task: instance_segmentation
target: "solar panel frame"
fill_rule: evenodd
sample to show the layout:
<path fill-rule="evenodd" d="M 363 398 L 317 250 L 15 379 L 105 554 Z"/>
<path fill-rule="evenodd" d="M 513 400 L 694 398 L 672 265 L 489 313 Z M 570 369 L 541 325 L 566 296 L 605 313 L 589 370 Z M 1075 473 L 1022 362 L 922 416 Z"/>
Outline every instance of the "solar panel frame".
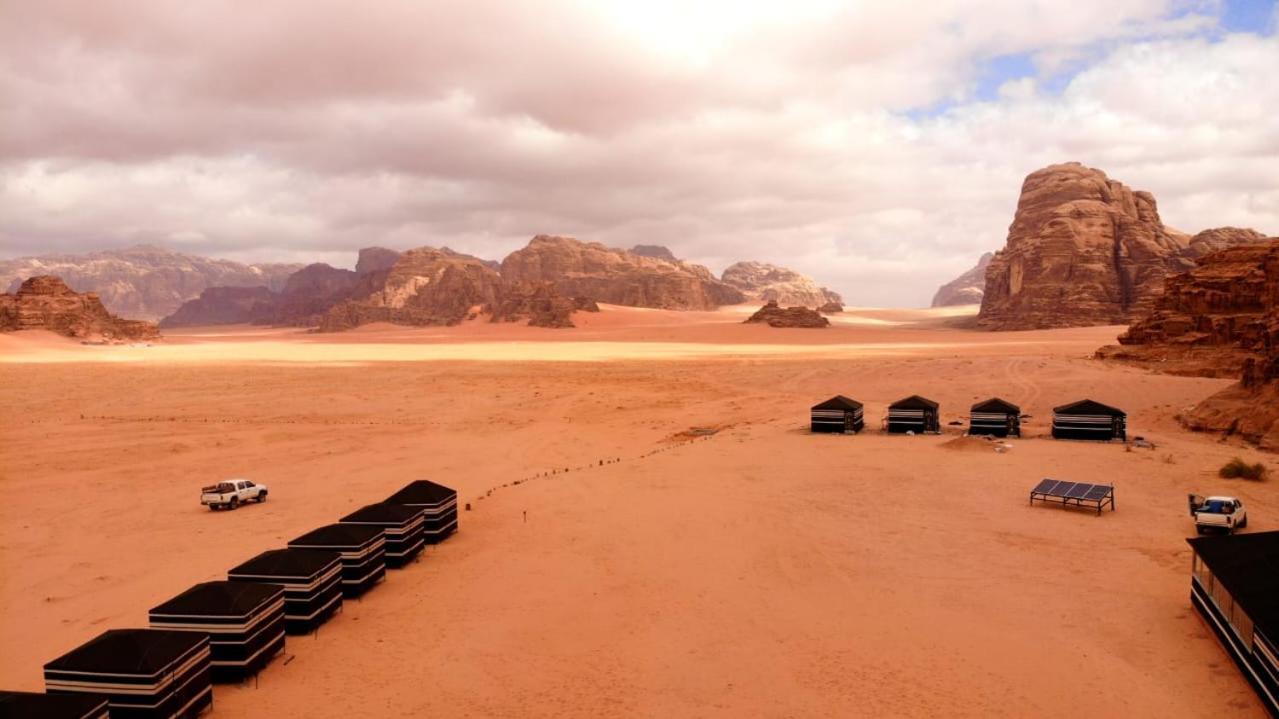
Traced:
<path fill-rule="evenodd" d="M 1033 505 L 1036 500 L 1048 503 L 1054 503 L 1069 507 L 1094 508 L 1099 515 L 1106 506 L 1115 511 L 1114 489 L 1113 485 L 1108 485 L 1066 481 L 1044 478 L 1030 492 L 1029 503 Z"/>

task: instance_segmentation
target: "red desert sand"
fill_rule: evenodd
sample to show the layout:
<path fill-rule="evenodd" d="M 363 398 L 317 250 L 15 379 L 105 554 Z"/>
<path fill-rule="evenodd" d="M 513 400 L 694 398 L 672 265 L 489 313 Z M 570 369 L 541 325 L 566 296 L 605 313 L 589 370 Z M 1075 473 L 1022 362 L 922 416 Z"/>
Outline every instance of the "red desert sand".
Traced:
<path fill-rule="evenodd" d="M 783 330 L 739 324 L 754 307 L 683 313 L 605 307 L 567 332 L 473 322 L 447 329 L 365 328 L 336 336 L 237 326 L 175 332 L 151 346 L 86 346 L 37 332 L 0 337 L 0 481 L 0 687 L 40 691 L 42 664 L 111 627 L 145 626 L 147 608 L 423 476 L 459 489 L 461 532 L 336 615 L 315 637 L 294 637 L 256 683 L 217 686 L 213 717 L 914 716 L 1265 716 L 1255 696 L 1191 605 L 1186 492 L 1235 494 L 1250 506 L 1250 531 L 1279 529 L 1279 482 L 1222 481 L 1215 470 L 1234 455 L 1279 470 L 1275 456 L 1178 428 L 1175 413 L 1231 382 L 1157 375 L 1087 359 L 1123 328 L 1109 327 L 989 334 L 950 328 L 944 316 L 973 311 L 849 310 L 825 330 Z M 962 428 L 947 425 L 943 436 L 887 436 L 878 429 L 888 403 L 916 392 L 941 402 L 944 423 L 962 418 L 972 402 L 998 394 L 1032 415 L 1004 453 L 951 444 Z M 1155 450 L 1046 439 L 1052 406 L 1087 396 L 1127 409 L 1131 434 L 1154 439 Z M 1029 488 L 1045 477 L 1116 484 L 1118 511 L 1101 515 L 1026 504 Z M 808 407 L 839 392 L 866 403 L 867 431 L 859 436 L 818 436 L 807 432 Z M 209 513 L 196 502 L 200 486 L 235 475 L 267 482 L 273 500 L 232 512 Z M 704 438 L 690 428 L 720 428 Z"/>

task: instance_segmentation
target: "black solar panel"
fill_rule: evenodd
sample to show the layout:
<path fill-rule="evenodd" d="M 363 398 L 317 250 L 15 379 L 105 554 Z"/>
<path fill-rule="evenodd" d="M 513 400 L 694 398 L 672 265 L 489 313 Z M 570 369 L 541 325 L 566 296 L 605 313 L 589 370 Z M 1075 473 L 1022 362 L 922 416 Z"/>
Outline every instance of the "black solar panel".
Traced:
<path fill-rule="evenodd" d="M 1081 498 L 1094 488 L 1092 484 L 1078 483 L 1064 495 L 1071 498 Z"/>
<path fill-rule="evenodd" d="M 1061 497 L 1069 496 L 1069 492 L 1073 490 L 1076 485 L 1076 483 L 1065 481 L 1060 481 L 1050 494 Z"/>
<path fill-rule="evenodd" d="M 1048 479 L 1043 479 L 1031 492 L 1046 494 L 1051 493 L 1052 489 L 1058 484 L 1058 480 Z"/>
<path fill-rule="evenodd" d="M 1112 487 L 1108 485 L 1093 485 L 1091 489 L 1089 489 L 1084 499 L 1093 500 L 1099 500 L 1104 498 L 1112 491 Z"/>

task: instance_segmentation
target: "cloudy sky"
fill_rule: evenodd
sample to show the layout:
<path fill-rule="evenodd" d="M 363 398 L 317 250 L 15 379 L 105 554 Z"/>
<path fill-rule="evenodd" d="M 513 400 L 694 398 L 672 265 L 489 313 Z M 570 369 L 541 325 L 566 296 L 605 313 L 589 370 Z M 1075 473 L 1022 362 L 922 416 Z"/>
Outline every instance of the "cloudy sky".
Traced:
<path fill-rule="evenodd" d="M 233 259 L 320 261 L 351 267 L 357 247 L 443 245 L 497 259 L 538 233 L 566 234 L 619 246 L 656 242 L 718 271 L 737 258 L 773 261 L 805 271 L 859 305 L 925 305 L 937 285 L 969 267 L 981 252 L 1002 246 L 1023 176 L 1045 164 L 1076 159 L 1157 196 L 1165 223 L 1186 231 L 1236 224 L 1279 235 L 1279 50 L 1276 2 L 1148 0 L 935 0 L 925 3 L 812 0 L 540 0 L 223 2 L 7 0 L 0 7 L 0 257 L 109 248 L 144 242 Z"/>

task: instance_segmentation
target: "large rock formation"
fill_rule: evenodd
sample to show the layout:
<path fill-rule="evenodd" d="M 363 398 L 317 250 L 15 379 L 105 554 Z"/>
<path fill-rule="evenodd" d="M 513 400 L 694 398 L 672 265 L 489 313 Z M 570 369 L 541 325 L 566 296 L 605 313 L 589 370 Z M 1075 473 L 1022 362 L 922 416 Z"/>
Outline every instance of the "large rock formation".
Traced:
<path fill-rule="evenodd" d="M 750 300 L 774 301 L 782 305 L 818 308 L 831 303 L 842 304 L 842 298 L 836 293 L 819 285 L 809 277 L 787 268 L 761 262 L 745 261 L 736 263 L 723 270 L 721 281 L 741 291 Z"/>
<path fill-rule="evenodd" d="M 958 306 L 963 305 L 978 304 L 982 302 L 986 280 L 986 272 L 995 254 L 987 252 L 981 256 L 976 266 L 967 271 L 954 280 L 941 286 L 934 296 L 930 307 Z"/>
<path fill-rule="evenodd" d="M 1279 452 L 1279 237 L 1267 244 L 1267 252 L 1259 258 L 1265 279 L 1265 329 L 1260 341 L 1254 345 L 1255 356 L 1244 360 L 1241 382 L 1207 399 L 1179 417 L 1191 429 L 1237 434 L 1267 450 Z"/>
<path fill-rule="evenodd" d="M 599 312 L 598 304 L 587 298 L 568 298 L 558 294 L 551 282 L 530 286 L 504 287 L 500 301 L 492 308 L 491 322 L 514 322 L 527 319 L 527 326 L 554 328 L 571 328 L 575 326 L 571 319 L 575 311 Z"/>
<path fill-rule="evenodd" d="M 75 291 L 96 293 L 110 312 L 143 319 L 157 319 L 173 313 L 183 302 L 196 298 L 206 288 L 216 286 L 266 287 L 272 290 L 281 290 L 288 276 L 301 268 L 296 264 L 248 264 L 184 254 L 158 247 L 140 245 L 124 249 L 78 254 L 54 254 L 5 260 L 0 260 L 0 288 L 7 287 L 13 293 L 26 278 L 38 275 L 56 275 Z"/>
<path fill-rule="evenodd" d="M 671 262 L 678 262 L 679 260 L 669 248 L 661 245 L 638 244 L 632 247 L 630 251 L 634 254 L 640 256 L 661 259 Z"/>
<path fill-rule="evenodd" d="M 1164 278 L 1193 268 L 1196 253 L 1207 247 L 1247 239 L 1246 232 L 1221 230 L 1211 237 L 1201 235 L 1199 248 L 1192 248 L 1192 238 L 1162 225 L 1153 196 L 1108 178 L 1103 172 L 1073 162 L 1037 170 L 1026 178 L 1005 248 L 994 256 L 986 272 L 985 292 L 977 324 L 987 329 L 1020 329 L 1126 323 L 1150 311 L 1162 289 Z"/>
<path fill-rule="evenodd" d="M 1188 272 L 1168 278 L 1152 312 L 1132 325 L 1119 339 L 1120 346 L 1105 347 L 1098 351 L 1098 357 L 1148 363 L 1165 372 L 1203 376 L 1238 376 L 1247 360 L 1260 357 L 1265 351 L 1269 304 L 1266 265 L 1272 256 L 1279 256 L 1279 238 L 1267 244 L 1246 244 L 1209 254 L 1200 259 L 1198 266 Z"/>
<path fill-rule="evenodd" d="M 195 299 L 185 302 L 173 313 L 160 321 L 159 326 L 166 329 L 178 327 L 249 323 L 264 324 L 273 322 L 280 296 L 265 287 L 212 287 L 206 289 Z"/>
<path fill-rule="evenodd" d="M 745 296 L 740 291 L 715 279 L 707 268 L 694 264 L 644 256 L 594 243 L 582 242 L 573 238 L 539 235 L 524 248 L 506 257 L 501 266 L 501 277 L 512 284 L 552 283 L 561 296 L 588 297 L 599 302 L 640 307 L 704 310 L 745 301 Z"/>
<path fill-rule="evenodd" d="M 1269 240 L 1264 234 L 1255 230 L 1230 227 L 1221 227 L 1202 231 L 1190 239 L 1187 254 L 1193 259 L 1197 260 L 1209 254 L 1231 247 L 1265 243 Z"/>
<path fill-rule="evenodd" d="M 481 260 L 447 250 L 425 247 L 404 252 L 378 284 L 366 295 L 334 304 L 318 321 L 320 331 L 337 331 L 372 322 L 385 322 L 423 326 L 456 324 L 483 309 L 496 305 L 502 294 L 502 278 Z"/>
<path fill-rule="evenodd" d="M 365 274 L 382 270 L 390 270 L 402 253 L 398 251 L 380 247 L 360 248 L 355 270 L 357 274 Z"/>
<path fill-rule="evenodd" d="M 829 326 L 830 321 L 815 310 L 803 307 L 797 307 L 781 308 L 776 301 L 770 301 L 743 323 L 765 323 L 774 328 L 823 328 Z"/>
<path fill-rule="evenodd" d="M 0 294 L 0 331 L 36 330 L 49 330 L 66 336 L 87 339 L 100 339 L 116 341 L 153 339 L 160 336 L 156 325 L 150 322 L 121 319 L 109 313 L 95 293 L 75 293 L 59 277 L 44 275 L 29 278 L 20 284 L 15 294 Z"/>

